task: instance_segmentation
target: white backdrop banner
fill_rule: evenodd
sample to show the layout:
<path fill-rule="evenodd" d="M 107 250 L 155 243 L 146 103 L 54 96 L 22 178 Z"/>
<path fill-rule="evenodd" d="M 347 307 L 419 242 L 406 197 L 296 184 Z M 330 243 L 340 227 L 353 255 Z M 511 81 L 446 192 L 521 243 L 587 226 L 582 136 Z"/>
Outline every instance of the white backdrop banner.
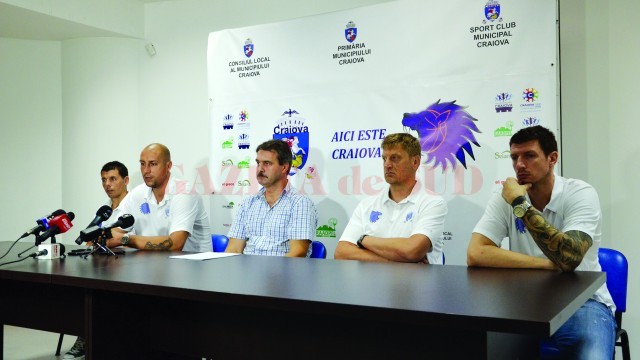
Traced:
<path fill-rule="evenodd" d="M 538 124 L 546 126 L 557 132 L 558 114 L 556 3 L 549 1 L 488 2 L 404 0 L 272 24 L 220 31 L 210 34 L 208 48 L 208 79 L 212 146 L 209 169 L 215 193 L 211 201 L 211 215 L 214 232 L 226 234 L 243 196 L 256 193 L 259 188 L 255 178 L 255 147 L 270 138 L 289 142 L 294 158 L 294 168 L 289 176 L 292 184 L 312 198 L 320 211 L 316 239 L 325 243 L 331 253 L 358 202 L 364 197 L 378 194 L 384 187 L 380 144 L 385 135 L 397 132 L 410 132 L 422 141 L 423 163 L 417 174 L 421 191 L 439 194 L 448 201 L 449 211 L 445 225 L 445 249 L 447 264 L 466 264 L 466 249 L 472 230 L 492 192 L 500 189 L 502 181 L 513 173 L 509 156 L 508 138 L 521 128 Z"/>

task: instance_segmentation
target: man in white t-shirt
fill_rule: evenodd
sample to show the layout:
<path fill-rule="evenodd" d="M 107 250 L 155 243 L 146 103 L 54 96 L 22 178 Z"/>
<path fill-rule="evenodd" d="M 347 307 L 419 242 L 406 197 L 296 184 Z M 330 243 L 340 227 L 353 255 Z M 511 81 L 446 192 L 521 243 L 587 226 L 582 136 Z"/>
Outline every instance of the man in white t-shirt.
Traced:
<path fill-rule="evenodd" d="M 418 139 L 408 133 L 399 133 L 386 136 L 381 145 L 385 180 L 390 186 L 377 196 L 364 199 L 356 208 L 340 239 L 335 251 L 334 259 L 344 259 L 387 262 L 415 262 L 435 264 L 442 264 L 443 236 L 444 219 L 448 211 L 446 203 L 442 197 L 421 192 L 415 176 L 421 162 L 421 149 Z"/>
<path fill-rule="evenodd" d="M 133 226 L 133 232 L 127 232 L 116 229 L 111 230 L 113 237 L 107 240 L 107 247 L 113 247 L 123 245 L 143 250 L 185 251 L 200 252 L 211 251 L 211 233 L 208 214 L 199 195 L 191 193 L 190 185 L 172 176 L 171 171 L 172 163 L 169 149 L 161 144 L 155 143 L 149 145 L 142 150 L 140 157 L 140 167 L 144 182 L 132 190 L 121 204 L 123 212 L 133 215 L 135 222 Z"/>
<path fill-rule="evenodd" d="M 489 202 L 483 216 L 473 230 L 467 253 L 468 266 L 507 268 L 525 268 L 570 271 L 602 271 L 597 257 L 601 240 L 601 212 L 598 196 L 594 188 L 584 181 L 556 176 L 553 171 L 559 155 L 556 139 L 552 132 L 540 125 L 522 129 L 512 136 L 510 143 L 510 154 L 517 178 L 506 178 L 501 194 L 495 194 Z M 616 325 L 613 314 L 615 307 L 605 283 L 548 341 L 561 352 L 559 358 L 596 359 L 611 359 L 613 355 Z M 500 247 L 505 236 L 509 238 L 509 251 Z"/>
<path fill-rule="evenodd" d="M 102 186 L 109 199 L 106 205 L 109 205 L 113 211 L 111 217 L 102 223 L 103 227 L 109 226 L 116 221 L 123 214 L 122 209 L 119 205 L 124 199 L 128 193 L 127 187 L 129 182 L 128 171 L 125 165 L 118 161 L 112 161 L 105 164 L 101 170 L 101 176 Z M 63 355 L 63 359 L 67 360 L 76 359 L 84 359 L 85 351 L 85 342 L 82 337 L 78 337 L 70 350 Z"/>

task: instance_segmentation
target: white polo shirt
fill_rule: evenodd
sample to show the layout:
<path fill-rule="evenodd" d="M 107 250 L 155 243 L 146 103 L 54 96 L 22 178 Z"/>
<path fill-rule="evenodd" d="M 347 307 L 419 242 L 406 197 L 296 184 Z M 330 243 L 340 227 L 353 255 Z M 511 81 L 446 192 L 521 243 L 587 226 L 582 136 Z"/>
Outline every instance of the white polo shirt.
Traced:
<path fill-rule="evenodd" d="M 209 218 L 199 194 L 189 194 L 191 186 L 185 182 L 170 176 L 164 197 L 158 204 L 151 188 L 143 183 L 134 188 L 125 198 L 118 208 L 124 213 L 132 214 L 135 219 L 133 230 L 135 234 L 145 236 L 167 236 L 176 231 L 187 231 L 189 235 L 182 251 L 200 252 L 211 251 L 211 234 Z"/>
<path fill-rule="evenodd" d="M 382 238 L 399 237 L 409 237 L 415 234 L 421 234 L 427 236 L 432 244 L 432 250 L 426 254 L 430 264 L 442 264 L 444 220 L 448 210 L 445 200 L 439 196 L 422 193 L 415 194 L 417 182 L 413 190 L 412 194 L 398 203 L 390 199 L 388 186 L 378 196 L 366 198 L 359 203 L 349 221 L 339 241 L 346 241 L 356 244 L 358 239 L 364 234 Z"/>

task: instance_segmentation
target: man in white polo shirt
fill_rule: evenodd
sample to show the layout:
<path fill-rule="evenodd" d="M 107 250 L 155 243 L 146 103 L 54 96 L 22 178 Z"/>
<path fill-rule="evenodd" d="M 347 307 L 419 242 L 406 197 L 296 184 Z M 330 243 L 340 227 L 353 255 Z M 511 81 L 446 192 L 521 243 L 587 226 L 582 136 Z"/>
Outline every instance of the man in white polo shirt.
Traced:
<path fill-rule="evenodd" d="M 172 162 L 169 149 L 161 144 L 155 143 L 149 145 L 142 150 L 140 157 L 140 167 L 144 182 L 132 190 L 121 205 L 122 211 L 134 215 L 135 221 L 132 232 L 112 231 L 113 238 L 107 240 L 107 247 L 113 247 L 123 245 L 143 250 L 185 251 L 200 252 L 211 251 L 211 233 L 208 215 L 204 207 L 201 197 L 196 194 L 190 194 L 190 186 L 185 182 L 175 178 L 171 173 Z"/>
<path fill-rule="evenodd" d="M 364 199 L 357 207 L 345 229 L 335 250 L 335 259 L 346 259 L 385 262 L 415 262 L 435 264 L 443 264 L 443 234 L 444 219 L 448 211 L 446 203 L 442 197 L 421 192 L 415 176 L 421 162 L 421 149 L 419 141 L 413 136 L 406 133 L 398 133 L 385 136 L 381 146 L 385 181 L 390 185 L 377 196 Z"/>

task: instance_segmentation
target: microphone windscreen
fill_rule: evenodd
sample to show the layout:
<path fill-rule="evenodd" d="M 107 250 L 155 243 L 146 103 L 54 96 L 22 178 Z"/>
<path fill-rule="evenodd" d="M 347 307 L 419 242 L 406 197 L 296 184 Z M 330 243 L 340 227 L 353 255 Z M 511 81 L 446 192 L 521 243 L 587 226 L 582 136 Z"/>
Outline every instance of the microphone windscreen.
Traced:
<path fill-rule="evenodd" d="M 119 223 L 121 228 L 127 228 L 131 227 L 134 223 L 135 221 L 134 217 L 130 214 L 125 214 L 121 216 L 120 216 L 118 220 L 118 224 Z"/>

